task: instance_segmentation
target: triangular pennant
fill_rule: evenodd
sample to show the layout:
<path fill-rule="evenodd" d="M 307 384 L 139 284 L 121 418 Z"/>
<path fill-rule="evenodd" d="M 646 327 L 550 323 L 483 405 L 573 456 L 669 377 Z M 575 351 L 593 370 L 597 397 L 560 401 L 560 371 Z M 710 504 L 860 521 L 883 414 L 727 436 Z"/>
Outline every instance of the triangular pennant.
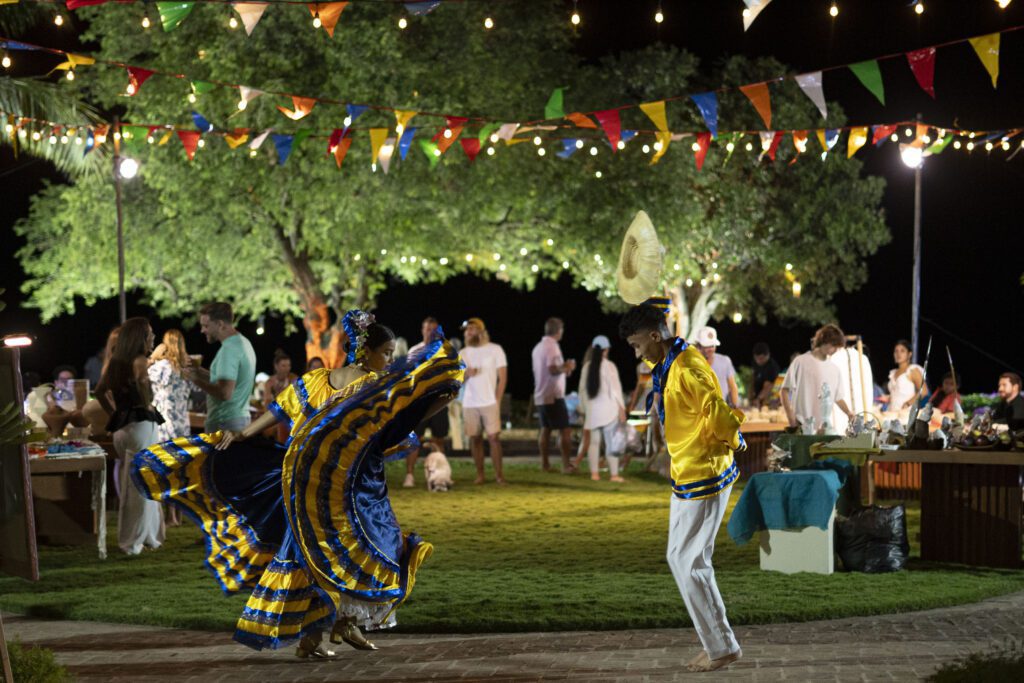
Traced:
<path fill-rule="evenodd" d="M 693 149 L 697 171 L 701 171 L 709 148 L 712 135 L 709 131 L 697 134 Z"/>
<path fill-rule="evenodd" d="M 202 81 L 191 81 L 190 85 L 192 90 L 195 94 L 204 94 L 213 90 L 218 86 L 215 83 Z"/>
<path fill-rule="evenodd" d="M 388 132 L 388 128 L 369 128 L 369 135 L 371 146 L 372 164 L 376 164 L 380 150 L 387 138 Z"/>
<path fill-rule="evenodd" d="M 183 145 L 186 154 L 189 161 L 193 160 L 201 135 L 198 131 L 177 130 L 176 132 Z"/>
<path fill-rule="evenodd" d="M 877 146 L 882 143 L 897 130 L 897 125 L 877 125 L 872 127 L 872 136 L 871 143 Z"/>
<path fill-rule="evenodd" d="M 417 2 L 405 2 L 404 4 L 407 10 L 414 16 L 421 16 L 427 14 L 437 7 L 441 2 L 441 0 L 425 0 Z"/>
<path fill-rule="evenodd" d="M 692 95 L 691 98 L 697 106 L 706 125 L 711 133 L 712 137 L 717 137 L 718 109 L 718 103 L 717 96 L 713 91 L 699 94 Z"/>
<path fill-rule="evenodd" d="M 563 148 L 562 150 L 556 153 L 556 156 L 566 159 L 572 156 L 579 148 L 577 145 L 580 139 L 573 138 L 568 139 L 562 139 L 561 141 Z"/>
<path fill-rule="evenodd" d="M 940 154 L 952 141 L 954 137 L 953 135 L 945 135 L 942 139 L 937 141 L 925 150 L 925 154 Z"/>
<path fill-rule="evenodd" d="M 179 26 L 182 22 L 191 12 L 194 6 L 194 2 L 177 2 L 156 2 L 162 25 L 165 32 L 170 32 Z"/>
<path fill-rule="evenodd" d="M 344 159 L 353 141 L 352 137 L 342 137 L 333 149 L 334 156 L 336 161 L 337 168 L 340 170 Z"/>
<path fill-rule="evenodd" d="M 770 95 L 767 83 L 759 83 L 742 86 L 739 88 L 749 99 L 758 113 L 767 128 L 771 127 L 772 114 L 770 100 Z"/>
<path fill-rule="evenodd" d="M 344 124 L 344 130 L 347 134 L 348 130 L 358 117 L 368 109 L 368 107 L 364 105 L 347 104 L 346 108 L 348 116 Z"/>
<path fill-rule="evenodd" d="M 77 66 L 86 65 L 91 65 L 95 64 L 95 59 L 88 56 L 66 53 L 67 61 L 57 65 L 52 69 L 50 73 L 59 70 L 67 71 L 72 70 Z"/>
<path fill-rule="evenodd" d="M 665 101 L 660 101 L 651 102 L 639 104 L 639 107 L 651 120 L 659 131 L 667 131 L 668 129 Z"/>
<path fill-rule="evenodd" d="M 163 146 L 167 144 L 170 140 L 175 131 L 169 130 L 165 132 L 165 133 L 158 142 L 158 146 Z"/>
<path fill-rule="evenodd" d="M 191 115 L 196 126 L 201 133 L 207 133 L 212 131 L 214 127 L 208 120 L 196 111 L 192 111 Z"/>
<path fill-rule="evenodd" d="M 249 149 L 254 150 L 259 149 L 263 143 L 272 131 L 272 128 L 264 131 L 252 140 L 249 144 Z"/>
<path fill-rule="evenodd" d="M 589 117 L 579 112 L 572 112 L 564 117 L 573 123 L 578 127 L 590 129 L 597 129 L 597 124 L 592 121 Z"/>
<path fill-rule="evenodd" d="M 322 26 L 329 36 L 333 38 L 334 30 L 342 12 L 349 2 L 333 2 L 331 3 L 319 3 L 307 5 L 312 16 L 319 18 Z"/>
<path fill-rule="evenodd" d="M 410 148 L 417 129 L 416 127 L 408 127 L 410 128 L 405 128 L 399 140 L 398 149 L 401 160 L 404 161 Z"/>
<path fill-rule="evenodd" d="M 868 130 L 866 126 L 851 128 L 848 139 L 847 155 L 849 159 L 851 157 L 867 142 Z"/>
<path fill-rule="evenodd" d="M 237 128 L 231 133 L 225 134 L 225 140 L 230 149 L 235 149 L 245 143 L 249 138 L 249 129 L 245 128 Z"/>
<path fill-rule="evenodd" d="M 246 109 L 249 103 L 250 102 L 263 93 L 259 90 L 245 86 L 239 86 L 240 100 L 237 107 L 240 111 Z"/>
<path fill-rule="evenodd" d="M 313 130 L 309 128 L 302 128 L 297 131 L 294 135 L 294 148 L 297 149 L 300 144 L 312 135 Z"/>
<path fill-rule="evenodd" d="M 877 98 L 883 106 L 885 102 L 884 88 L 882 78 L 877 60 L 869 60 L 849 65 L 849 68 L 863 85 Z"/>
<path fill-rule="evenodd" d="M 388 137 L 384 142 L 380 149 L 378 157 L 378 162 L 385 174 L 388 174 L 389 168 L 394 155 L 396 138 L 394 137 Z"/>
<path fill-rule="evenodd" d="M 545 106 L 544 115 L 544 119 L 559 119 L 565 117 L 563 102 L 563 96 L 564 88 L 560 87 L 553 90 Z"/>
<path fill-rule="evenodd" d="M 154 71 L 128 65 L 127 69 L 129 80 L 129 84 L 126 89 L 127 96 L 135 96 L 139 91 L 141 87 L 148 78 L 153 75 Z"/>
<path fill-rule="evenodd" d="M 292 152 L 294 140 L 294 136 L 286 134 L 274 134 L 272 137 L 278 158 L 278 165 L 284 165 Z"/>
<path fill-rule="evenodd" d="M 784 134 L 783 131 L 775 131 L 771 133 L 770 143 L 762 155 L 762 157 L 766 155 L 774 162 L 776 158 L 776 154 L 782 140 Z"/>
<path fill-rule="evenodd" d="M 650 165 L 653 165 L 659 162 L 661 158 L 665 154 L 672 139 L 672 134 L 668 131 L 659 131 L 656 135 L 655 153 L 652 158 Z"/>
<path fill-rule="evenodd" d="M 277 106 L 278 110 L 291 119 L 296 121 L 301 119 L 308 115 L 315 106 L 318 100 L 315 98 L 308 98 L 292 96 L 294 110 L 290 110 L 282 106 Z"/>
<path fill-rule="evenodd" d="M 767 7 L 771 0 L 745 0 L 746 8 L 742 14 L 744 32 L 746 32 L 760 13 Z"/>
<path fill-rule="evenodd" d="M 1000 33 L 994 33 L 988 35 L 970 39 L 969 41 L 992 80 L 993 89 L 997 87 L 997 82 L 999 71 Z"/>
<path fill-rule="evenodd" d="M 808 98 L 813 102 L 820 112 L 823 119 L 827 119 L 827 105 L 823 94 L 822 77 L 822 71 L 817 71 L 799 75 L 795 77 L 797 84 Z"/>
<path fill-rule="evenodd" d="M 138 125 L 123 125 L 121 128 L 121 138 L 123 143 L 132 148 L 136 148 L 147 139 L 149 132 L 149 127 Z"/>
<path fill-rule="evenodd" d="M 395 110 L 396 122 L 396 131 L 400 136 L 411 119 L 415 116 L 417 112 L 411 111 Z"/>
<path fill-rule="evenodd" d="M 438 133 L 433 139 L 442 155 L 459 138 L 464 126 L 468 119 L 464 117 L 449 116 L 447 119 L 447 127 Z M 447 131 L 451 135 L 444 135 Z"/>
<path fill-rule="evenodd" d="M 344 134 L 344 129 L 337 128 L 333 129 L 328 141 L 327 150 L 327 154 L 329 155 L 333 153 L 338 143 L 342 138 Z"/>
<path fill-rule="evenodd" d="M 934 73 L 936 53 L 936 47 L 931 47 L 906 53 L 906 55 L 910 68 L 917 82 L 922 89 L 934 99 L 936 97 L 934 89 Z"/>
<path fill-rule="evenodd" d="M 612 148 L 613 152 L 617 151 L 617 144 L 621 136 L 621 125 L 619 111 L 618 109 L 611 109 L 598 112 L 594 114 L 604 131 Z"/>
<path fill-rule="evenodd" d="M 479 139 L 470 137 L 465 138 L 461 138 L 459 142 L 471 164 L 480 152 L 481 146 Z"/>
<path fill-rule="evenodd" d="M 824 160 L 825 156 L 835 145 L 838 141 L 840 133 L 840 129 L 818 129 L 816 132 L 817 136 L 823 150 L 822 159 Z"/>
<path fill-rule="evenodd" d="M 516 123 L 507 123 L 501 125 L 497 132 L 498 138 L 505 141 L 509 144 L 513 137 L 516 133 L 520 124 Z"/>
<path fill-rule="evenodd" d="M 420 139 L 419 144 L 425 156 L 428 158 L 431 168 L 435 168 L 439 161 L 441 154 L 436 143 L 426 139 Z"/>
<path fill-rule="evenodd" d="M 626 143 L 633 139 L 639 132 L 635 130 L 626 129 L 622 129 L 620 138 L 623 143 Z"/>
<path fill-rule="evenodd" d="M 260 20 L 268 5 L 267 3 L 257 2 L 235 2 L 233 7 L 242 20 L 247 36 L 251 36 L 253 30 Z"/>
<path fill-rule="evenodd" d="M 792 137 L 793 137 L 794 148 L 796 149 L 798 154 L 802 154 L 807 151 L 808 133 L 805 129 L 798 131 L 793 131 Z"/>
<path fill-rule="evenodd" d="M 482 144 L 488 141 L 492 133 L 499 129 L 501 124 L 491 122 L 483 126 L 478 133 L 478 138 Z"/>

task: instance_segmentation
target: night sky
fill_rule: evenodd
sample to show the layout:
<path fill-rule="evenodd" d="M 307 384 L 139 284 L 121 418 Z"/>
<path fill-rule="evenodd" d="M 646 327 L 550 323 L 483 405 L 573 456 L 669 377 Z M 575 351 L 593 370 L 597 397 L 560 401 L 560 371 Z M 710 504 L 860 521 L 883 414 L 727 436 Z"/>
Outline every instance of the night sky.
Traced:
<path fill-rule="evenodd" d="M 944 348 L 948 343 L 966 391 L 994 391 L 999 372 L 1024 368 L 1020 339 L 1024 326 L 1021 196 L 1024 185 L 1024 152 L 1009 160 L 1006 152 L 956 151 L 951 148 L 926 162 L 923 174 L 922 352 L 930 334 L 936 342 L 928 378 L 933 386 L 947 369 Z M 1002 11 L 993 0 L 928 0 L 924 15 L 916 15 L 906 0 L 839 2 L 840 16 L 832 21 L 826 0 L 775 0 L 744 35 L 740 18 L 742 0 L 663 1 L 664 24 L 654 24 L 656 1 L 608 2 L 581 0 L 577 49 L 587 60 L 665 40 L 697 54 L 707 70 L 727 55 L 774 56 L 798 73 L 878 57 L 1024 25 L 1024 0 L 1016 0 Z M 460 276 L 443 285 L 410 286 L 394 281 L 380 298 L 377 316 L 414 342 L 423 316 L 434 315 L 452 332 L 465 317 L 481 316 L 510 358 L 510 390 L 517 399 L 530 394 L 529 351 L 541 335 L 544 318 L 555 314 L 566 320 L 565 354 L 579 359 L 592 336 L 601 332 L 615 338 L 616 317 L 603 314 L 594 297 L 564 281 L 541 283 L 534 292 L 518 292 L 501 283 Z M 882 62 L 887 105 L 883 107 L 847 71 L 825 75 L 825 97 L 842 105 L 852 125 L 912 119 L 918 112 L 931 124 L 993 130 L 1024 127 L 1024 30 L 1002 35 L 999 88 L 993 90 L 988 76 L 968 44 L 938 50 L 934 102 L 917 85 L 904 59 Z M 901 164 L 895 144 L 860 152 L 867 172 L 887 179 L 884 207 L 893 240 L 864 263 L 870 278 L 860 291 L 836 299 L 837 320 L 847 333 L 860 333 L 871 348 L 876 381 L 891 368 L 891 343 L 910 334 L 913 203 L 913 172 Z M 20 245 L 11 227 L 27 211 L 28 199 L 46 179 L 61 180 L 46 162 L 12 156 L 10 148 L 0 146 L 0 284 L 7 307 L 0 315 L 0 332 L 29 331 L 40 338 L 23 356 L 23 367 L 47 375 L 58 362 L 80 366 L 103 343 L 108 329 L 118 321 L 115 300 L 42 325 L 33 310 L 20 308 L 22 272 L 13 254 Z M 805 351 L 814 328 L 774 321 L 764 326 L 718 322 L 722 350 L 738 365 L 748 365 L 752 343 L 766 340 L 783 363 L 793 351 Z M 252 320 L 241 323 L 241 330 L 254 341 L 262 369 L 268 370 L 275 346 L 303 358 L 302 333 L 285 336 L 281 320 L 270 317 L 263 337 L 256 337 Z M 46 27 L 20 38 L 46 45 L 74 47 L 71 31 Z M 630 352 L 619 344 L 612 350 L 627 387 L 632 384 Z M 212 353 L 194 328 L 186 330 L 190 352 Z M 502 11 L 529 11 L 527 2 L 495 5 L 495 17 Z M 129 297 L 129 316 L 153 314 Z M 181 321 L 153 319 L 157 334 Z M 572 3 L 566 3 L 566 26 Z"/>

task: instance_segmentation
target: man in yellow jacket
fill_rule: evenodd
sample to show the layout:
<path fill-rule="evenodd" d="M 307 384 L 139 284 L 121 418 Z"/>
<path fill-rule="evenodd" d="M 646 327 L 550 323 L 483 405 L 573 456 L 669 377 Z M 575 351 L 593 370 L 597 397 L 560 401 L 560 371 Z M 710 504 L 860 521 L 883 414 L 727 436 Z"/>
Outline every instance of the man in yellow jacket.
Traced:
<path fill-rule="evenodd" d="M 717 378 L 702 354 L 683 340 L 670 334 L 663 311 L 647 304 L 631 308 L 622 318 L 619 331 L 640 358 L 652 365 L 654 388 L 648 399 L 648 412 L 654 407 L 664 427 L 664 434 L 671 460 L 672 494 L 667 559 L 703 647 L 687 666 L 690 671 L 713 671 L 739 659 L 742 653 L 729 624 L 711 563 L 715 538 L 726 509 L 732 485 L 739 473 L 732 453 L 746 447 L 739 429 L 744 417 L 741 412 L 730 408 L 723 399 Z"/>

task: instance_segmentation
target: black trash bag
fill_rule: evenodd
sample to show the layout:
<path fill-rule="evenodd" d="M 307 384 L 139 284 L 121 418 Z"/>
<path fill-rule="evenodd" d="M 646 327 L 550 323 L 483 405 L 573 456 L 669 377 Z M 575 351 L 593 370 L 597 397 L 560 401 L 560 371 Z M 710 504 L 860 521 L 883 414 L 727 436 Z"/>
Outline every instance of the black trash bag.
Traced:
<path fill-rule="evenodd" d="M 862 508 L 845 518 L 841 517 L 837 519 L 835 545 L 843 565 L 847 571 L 874 573 L 897 571 L 903 569 L 909 554 L 909 546 L 906 528 L 906 514 L 904 506 L 900 504 L 892 507 L 871 506 Z"/>

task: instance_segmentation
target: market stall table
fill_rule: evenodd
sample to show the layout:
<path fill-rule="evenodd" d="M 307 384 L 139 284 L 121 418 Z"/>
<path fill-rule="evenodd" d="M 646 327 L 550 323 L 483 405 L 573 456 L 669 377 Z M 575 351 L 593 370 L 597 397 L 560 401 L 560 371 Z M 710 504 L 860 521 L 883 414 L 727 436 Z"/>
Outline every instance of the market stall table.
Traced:
<path fill-rule="evenodd" d="M 96 543 L 100 559 L 106 558 L 106 453 L 101 447 L 91 443 L 84 443 L 75 449 L 30 459 L 30 465 L 36 533 L 40 541 L 56 545 L 76 545 Z"/>
<path fill-rule="evenodd" d="M 784 423 L 757 421 L 755 422 L 747 422 L 741 426 L 741 431 L 747 443 L 747 450 L 735 454 L 735 458 L 740 471 L 740 479 L 746 479 L 757 473 L 767 471 L 767 458 L 768 452 L 775 437 L 784 432 L 788 425 Z"/>

